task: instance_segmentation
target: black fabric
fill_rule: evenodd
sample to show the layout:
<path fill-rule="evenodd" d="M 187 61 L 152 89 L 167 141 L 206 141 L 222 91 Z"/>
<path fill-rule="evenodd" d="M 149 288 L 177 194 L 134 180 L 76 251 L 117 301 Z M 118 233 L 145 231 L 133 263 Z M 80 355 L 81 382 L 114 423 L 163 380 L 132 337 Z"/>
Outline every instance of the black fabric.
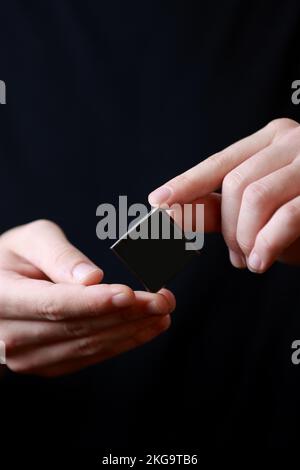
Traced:
<path fill-rule="evenodd" d="M 134 287 L 140 287 L 108 248 L 111 242 L 96 239 L 96 207 L 102 202 L 117 203 L 118 195 L 127 194 L 129 203 L 146 201 L 147 194 L 164 181 L 278 117 L 290 117 L 300 121 L 300 109 L 291 102 L 291 82 L 299 77 L 300 4 L 297 0 L 253 2 L 233 0 L 222 2 L 136 0 L 132 1 L 11 0 L 1 2 L 0 55 L 0 79 L 7 83 L 7 105 L 0 107 L 1 182 L 0 186 L 1 230 L 39 218 L 49 218 L 61 225 L 73 243 L 104 268 L 107 282 L 125 282 Z M 203 253 L 169 285 L 177 295 L 178 305 L 170 331 L 144 347 L 71 376 L 49 380 L 10 374 L 1 384 L 1 445 L 17 447 L 27 443 L 31 449 L 45 443 L 54 454 L 58 446 L 103 449 L 126 447 L 141 450 L 152 448 L 192 448 L 199 451 L 238 448 L 291 448 L 298 443 L 300 370 L 291 363 L 291 342 L 300 337 L 299 291 L 299 268 L 275 264 L 264 276 L 238 271 L 231 267 L 221 234 L 206 236 Z"/>

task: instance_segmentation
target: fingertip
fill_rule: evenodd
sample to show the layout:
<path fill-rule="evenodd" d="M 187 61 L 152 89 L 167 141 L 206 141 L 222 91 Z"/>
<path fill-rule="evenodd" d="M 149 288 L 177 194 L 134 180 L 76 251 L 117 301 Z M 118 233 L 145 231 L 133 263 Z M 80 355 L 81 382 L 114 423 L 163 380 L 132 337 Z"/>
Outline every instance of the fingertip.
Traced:
<path fill-rule="evenodd" d="M 172 189 L 168 186 L 162 186 L 157 189 L 149 194 L 148 198 L 149 204 L 155 207 L 158 206 L 163 203 L 167 203 L 170 198 L 172 194 Z"/>
<path fill-rule="evenodd" d="M 229 250 L 229 256 L 231 263 L 235 268 L 239 269 L 243 269 L 247 267 L 247 264 L 245 259 L 244 256 L 230 249 Z"/>
<path fill-rule="evenodd" d="M 257 252 L 253 250 L 247 260 L 248 268 L 251 272 L 258 273 L 262 273 L 263 271 L 263 263 L 261 257 Z"/>
<path fill-rule="evenodd" d="M 172 293 L 166 289 L 163 289 L 157 293 L 152 293 L 144 291 L 135 291 L 137 302 L 142 304 L 146 314 L 155 315 L 166 315 L 170 313 L 175 307 L 175 299 Z"/>
<path fill-rule="evenodd" d="M 171 311 L 171 307 L 170 302 L 166 297 L 166 296 L 160 293 L 156 293 L 158 294 L 154 294 L 154 299 L 148 304 L 147 309 L 148 312 L 153 314 L 164 315 L 169 314 Z"/>
<path fill-rule="evenodd" d="M 172 313 L 175 310 L 176 306 L 176 300 L 175 296 L 170 290 L 163 288 L 158 293 L 164 297 L 167 301 L 170 307 Z"/>
<path fill-rule="evenodd" d="M 152 198 L 151 194 L 149 194 L 148 198 L 148 202 L 150 205 L 150 206 L 155 208 L 156 206 L 157 208 L 157 204 L 155 204 Z"/>

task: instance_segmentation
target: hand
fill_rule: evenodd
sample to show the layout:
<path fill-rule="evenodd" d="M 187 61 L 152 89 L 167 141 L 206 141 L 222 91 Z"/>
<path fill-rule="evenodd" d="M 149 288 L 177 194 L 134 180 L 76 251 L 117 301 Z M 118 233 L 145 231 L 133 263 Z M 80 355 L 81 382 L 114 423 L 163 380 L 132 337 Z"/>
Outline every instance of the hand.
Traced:
<path fill-rule="evenodd" d="M 229 249 L 230 258 L 233 265 L 239 268 L 247 267 L 252 271 L 262 273 L 277 259 L 287 263 L 300 265 L 300 125 L 291 119 L 279 119 L 271 122 L 264 128 L 232 145 L 171 180 L 163 186 L 149 195 L 149 203 L 155 205 L 167 204 L 170 208 L 174 203 L 205 203 L 205 231 L 221 230 Z M 222 187 L 222 194 L 214 192 Z"/>
<path fill-rule="evenodd" d="M 72 372 L 89 365 L 97 363 L 147 342 L 169 327 L 170 321 L 169 313 L 175 308 L 175 300 L 172 294 L 164 289 L 159 293 L 134 292 L 127 286 L 99 284 L 103 277 L 103 272 L 78 250 L 70 244 L 59 227 L 51 221 L 40 220 L 13 229 L 0 236 L 0 339 L 6 343 L 7 366 L 14 372 L 37 374 L 44 376 L 55 376 Z"/>

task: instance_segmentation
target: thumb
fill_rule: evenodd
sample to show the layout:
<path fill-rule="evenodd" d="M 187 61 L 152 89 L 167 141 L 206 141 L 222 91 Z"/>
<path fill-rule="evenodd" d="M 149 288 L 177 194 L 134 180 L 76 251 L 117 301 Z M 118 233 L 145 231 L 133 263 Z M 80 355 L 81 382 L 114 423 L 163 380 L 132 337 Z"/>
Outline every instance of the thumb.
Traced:
<path fill-rule="evenodd" d="M 53 281 L 57 283 L 61 282 L 68 283 L 78 283 L 86 285 L 90 285 L 100 283 L 103 277 L 103 271 L 93 263 L 82 253 L 69 242 L 60 227 L 53 222 L 46 220 L 38 220 L 16 228 L 4 234 L 4 239 L 11 250 L 27 260 L 42 271 Z"/>

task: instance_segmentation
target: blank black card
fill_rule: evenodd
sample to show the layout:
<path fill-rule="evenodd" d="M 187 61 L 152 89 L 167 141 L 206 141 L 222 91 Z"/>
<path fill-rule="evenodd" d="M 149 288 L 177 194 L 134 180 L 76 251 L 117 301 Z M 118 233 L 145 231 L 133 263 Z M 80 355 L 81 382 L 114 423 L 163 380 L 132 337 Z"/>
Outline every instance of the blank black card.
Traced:
<path fill-rule="evenodd" d="M 149 292 L 156 292 L 166 285 L 166 283 L 170 280 L 190 261 L 192 257 L 200 253 L 196 250 L 187 250 L 186 245 L 187 241 L 182 230 L 173 220 L 164 209 L 158 208 L 152 211 L 118 240 L 111 248 L 116 254 L 120 258 L 125 262 L 128 267 L 138 278 Z M 163 231 L 163 227 L 167 227 L 168 223 L 170 227 L 170 236 L 166 239 Z M 154 230 L 154 238 L 152 231 L 154 220 L 156 225 L 159 219 L 159 227 Z M 147 239 L 143 238 L 139 236 L 144 229 L 148 235 Z"/>

